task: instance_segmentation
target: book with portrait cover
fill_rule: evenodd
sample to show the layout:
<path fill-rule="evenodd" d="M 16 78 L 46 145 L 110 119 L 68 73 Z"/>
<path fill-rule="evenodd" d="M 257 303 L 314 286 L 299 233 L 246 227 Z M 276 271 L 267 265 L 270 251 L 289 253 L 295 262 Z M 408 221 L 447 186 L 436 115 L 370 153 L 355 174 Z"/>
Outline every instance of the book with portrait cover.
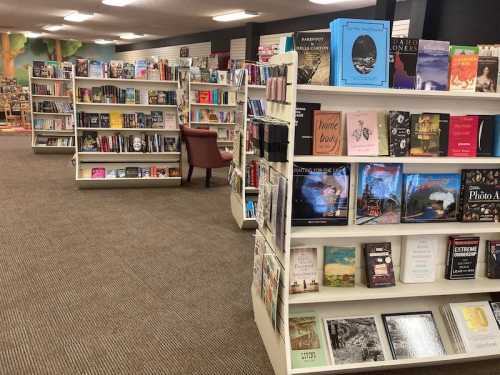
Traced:
<path fill-rule="evenodd" d="M 402 164 L 363 163 L 358 166 L 356 208 L 356 224 L 382 224 L 399 223 L 401 215 Z"/>
<path fill-rule="evenodd" d="M 411 114 L 411 129 L 410 152 L 410 156 L 439 156 L 440 126 L 440 114 L 425 113 L 420 114 Z"/>
<path fill-rule="evenodd" d="M 477 77 L 475 91 L 478 92 L 487 92 L 492 93 L 497 92 L 499 65 L 499 58 L 496 56 L 479 56 L 477 73 Z"/>
<path fill-rule="evenodd" d="M 325 318 L 324 322 L 327 341 L 331 359 L 334 365 L 381 361 L 385 360 L 384 351 L 381 340 L 381 334 L 375 316 L 363 316 L 361 317 L 331 318 Z"/>
<path fill-rule="evenodd" d="M 486 240 L 486 254 L 487 276 L 488 278 L 499 279 L 500 277 L 500 240 Z"/>
<path fill-rule="evenodd" d="M 500 222 L 500 169 L 462 169 L 460 201 L 459 210 L 459 219 L 464 222 Z"/>
<path fill-rule="evenodd" d="M 378 156 L 379 152 L 378 127 L 377 111 L 359 111 L 357 112 L 348 112 L 346 115 L 346 128 L 347 150 L 347 154 L 350 156 Z"/>
<path fill-rule="evenodd" d="M 293 294 L 309 292 L 315 292 L 319 291 L 319 276 L 317 260 L 318 259 L 317 248 L 307 247 L 299 248 L 292 248 L 290 254 L 290 293 Z"/>
<path fill-rule="evenodd" d="M 326 366 L 327 362 L 325 350 L 325 342 L 320 320 L 315 312 L 296 313 L 290 313 L 289 324 L 292 369 L 299 368 L 306 368 L 322 366 Z"/>
<path fill-rule="evenodd" d="M 417 56 L 418 52 L 419 39 L 409 38 L 391 38 L 390 61 L 390 87 L 400 89 L 415 89 Z"/>
<path fill-rule="evenodd" d="M 448 245 L 445 270 L 445 278 L 451 280 L 474 279 L 476 274 L 477 262 L 479 249 L 480 237 L 450 236 L 448 240 Z"/>
<path fill-rule="evenodd" d="M 460 46 L 452 45 L 450 48 L 449 82 L 449 91 L 463 91 L 474 92 L 476 88 L 476 78 L 478 66 L 478 47 L 468 46 Z"/>
<path fill-rule="evenodd" d="M 463 157 L 475 157 L 477 154 L 477 141 L 479 117 L 475 115 L 471 116 L 450 116 L 449 131 L 448 156 Z"/>
<path fill-rule="evenodd" d="M 389 60 L 390 38 L 390 21 L 338 18 L 330 23 L 331 37 L 331 84 L 337 86 L 383 88 L 389 87 Z"/>
<path fill-rule="evenodd" d="M 416 89 L 421 90 L 433 90 L 444 91 L 448 90 L 448 77 L 449 55 L 449 42 L 445 41 L 429 40 L 420 40 L 417 60 L 416 75 Z"/>
<path fill-rule="evenodd" d="M 321 103 L 312 103 L 296 102 L 296 114 L 295 118 L 296 122 L 295 131 L 295 142 L 294 155 L 312 155 L 313 149 L 313 113 L 321 109 Z"/>
<path fill-rule="evenodd" d="M 350 164 L 320 163 L 294 163 L 293 168 L 292 226 L 309 226 L 348 225 L 348 220 L 349 184 L 350 172 Z"/>
<path fill-rule="evenodd" d="M 330 79 L 330 32 L 295 32 L 293 37 L 295 50 L 298 55 L 298 60 L 297 83 L 300 84 L 323 85 L 329 85 Z"/>
<path fill-rule="evenodd" d="M 353 247 L 342 247 L 324 246 L 324 261 L 323 284 L 324 286 L 333 287 L 355 287 L 355 259 L 356 249 Z"/>
<path fill-rule="evenodd" d="M 382 243 L 367 243 L 363 244 L 363 250 L 365 261 L 365 267 L 367 282 L 367 286 L 370 288 L 375 288 L 395 286 L 394 268 L 391 247 L 391 242 L 384 242 Z"/>
<path fill-rule="evenodd" d="M 408 156 L 410 148 L 410 113 L 405 111 L 389 111 L 388 117 L 389 125 L 389 152 L 390 156 Z"/>
<path fill-rule="evenodd" d="M 314 110 L 314 117 L 313 140 L 313 155 L 318 156 L 322 156 L 326 155 L 331 156 L 338 156 L 342 155 L 343 146 L 342 143 L 342 124 L 341 119 L 342 113 L 335 111 L 322 111 Z"/>

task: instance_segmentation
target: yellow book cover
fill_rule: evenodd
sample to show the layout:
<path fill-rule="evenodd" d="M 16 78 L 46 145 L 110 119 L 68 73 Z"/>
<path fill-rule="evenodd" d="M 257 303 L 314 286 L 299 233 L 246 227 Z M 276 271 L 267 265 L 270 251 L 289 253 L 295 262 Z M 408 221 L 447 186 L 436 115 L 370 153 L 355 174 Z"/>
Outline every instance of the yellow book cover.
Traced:
<path fill-rule="evenodd" d="M 120 112 L 111 112 L 110 115 L 110 127 L 113 128 L 122 128 L 123 126 L 122 117 Z"/>

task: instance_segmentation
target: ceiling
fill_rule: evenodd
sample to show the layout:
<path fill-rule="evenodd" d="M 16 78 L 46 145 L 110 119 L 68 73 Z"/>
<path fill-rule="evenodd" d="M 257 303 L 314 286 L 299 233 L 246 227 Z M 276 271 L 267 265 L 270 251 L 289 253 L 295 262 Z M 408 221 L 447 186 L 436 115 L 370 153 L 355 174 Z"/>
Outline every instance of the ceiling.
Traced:
<path fill-rule="evenodd" d="M 162 38 L 243 25 L 249 20 L 222 23 L 213 21 L 210 17 L 232 11 L 243 10 L 255 11 L 262 14 L 251 21 L 264 22 L 342 10 L 351 9 L 374 5 L 377 0 L 343 0 L 333 5 L 319 5 L 311 3 L 307 0 L 192 0 L 138 0 L 125 7 L 114 7 L 103 5 L 100 0 L 0 0 L 0 31 L 26 31 L 41 32 L 44 25 L 53 24 L 66 24 L 65 28 L 59 31 L 44 34 L 43 36 L 61 39 L 76 39 L 84 41 L 92 41 L 96 39 L 118 39 L 119 34 L 131 32 L 146 35 L 146 37 L 133 41 Z M 63 16 L 74 10 L 96 13 L 93 18 L 82 23 L 71 23 L 63 20 Z M 122 43 L 131 43 L 132 41 L 122 41 Z"/>

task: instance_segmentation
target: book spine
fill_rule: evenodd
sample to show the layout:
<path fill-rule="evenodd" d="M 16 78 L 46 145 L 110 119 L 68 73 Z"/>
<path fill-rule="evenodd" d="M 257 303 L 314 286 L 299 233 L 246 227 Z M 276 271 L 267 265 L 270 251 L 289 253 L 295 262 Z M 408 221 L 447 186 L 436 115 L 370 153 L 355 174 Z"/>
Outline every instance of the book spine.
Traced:
<path fill-rule="evenodd" d="M 452 259 L 452 255 L 454 239 L 451 237 L 449 237 L 448 240 L 447 254 L 446 258 L 445 273 L 445 278 L 449 280 L 450 278 L 450 274 Z"/>

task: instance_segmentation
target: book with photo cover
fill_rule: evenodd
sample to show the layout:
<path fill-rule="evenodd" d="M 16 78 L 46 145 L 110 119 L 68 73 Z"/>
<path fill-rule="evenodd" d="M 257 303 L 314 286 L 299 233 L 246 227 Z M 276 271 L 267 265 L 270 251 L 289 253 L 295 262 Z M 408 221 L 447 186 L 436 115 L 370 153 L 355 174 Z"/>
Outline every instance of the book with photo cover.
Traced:
<path fill-rule="evenodd" d="M 89 75 L 89 60 L 87 59 L 76 59 L 75 69 L 76 71 L 76 76 L 79 77 L 88 77 Z"/>
<path fill-rule="evenodd" d="M 489 302 L 489 303 L 494 317 L 498 325 L 498 326 L 500 330 L 500 302 L 492 301 Z"/>
<path fill-rule="evenodd" d="M 314 112 L 321 109 L 321 103 L 312 103 L 296 102 L 296 114 L 295 118 L 296 122 L 295 131 L 295 142 L 294 155 L 313 155 L 313 116 Z"/>
<path fill-rule="evenodd" d="M 478 92 L 487 92 L 492 93 L 497 92 L 498 79 L 499 69 L 499 57 L 495 56 L 479 56 L 478 64 L 477 77 L 475 91 Z"/>
<path fill-rule="evenodd" d="M 281 268 L 279 262 L 270 249 L 263 257 L 263 265 L 262 288 L 262 298 L 266 307 L 266 309 L 271 319 L 272 324 L 275 330 L 277 329 L 277 316 L 279 284 Z"/>
<path fill-rule="evenodd" d="M 363 244 L 363 251 L 365 259 L 365 267 L 367 282 L 367 286 L 370 288 L 375 288 L 395 286 L 395 281 L 393 260 L 390 242 L 385 242 L 381 243 L 369 243 Z"/>
<path fill-rule="evenodd" d="M 416 223 L 450 221 L 457 221 L 457 207 L 459 202 L 460 186 L 460 175 L 448 173 L 413 173 L 413 174 L 403 174 L 403 198 L 402 223 Z"/>
<path fill-rule="evenodd" d="M 401 215 L 402 166 L 401 164 L 364 163 L 360 163 L 358 168 L 357 183 L 356 212 L 356 224 L 382 224 L 399 223 Z"/>
<path fill-rule="evenodd" d="M 319 276 L 317 260 L 318 260 L 317 248 L 305 247 L 301 248 L 292 248 L 290 254 L 290 293 L 293 294 L 308 292 L 315 292 L 319 291 Z"/>
<path fill-rule="evenodd" d="M 375 316 L 360 316 L 362 317 L 328 318 L 324 318 L 325 331 L 329 350 L 332 362 L 335 365 L 380 361 L 384 361 L 385 357 L 381 339 L 381 335 Z"/>
<path fill-rule="evenodd" d="M 440 357 L 446 355 L 446 351 L 444 347 L 438 330 L 435 323 L 433 315 L 431 311 L 424 311 L 420 312 L 399 313 L 391 314 L 382 314 L 382 318 L 394 360 L 401 360 L 432 357 Z"/>
<path fill-rule="evenodd" d="M 110 72 L 110 78 L 120 79 L 123 78 L 123 66 L 124 62 L 120 60 L 112 60 L 109 62 Z"/>
<path fill-rule="evenodd" d="M 486 240 L 486 254 L 487 276 L 488 278 L 499 279 L 500 277 L 500 240 Z"/>
<path fill-rule="evenodd" d="M 378 137 L 378 126 L 377 111 L 359 111 L 357 112 L 348 112 L 346 115 L 346 128 L 347 150 L 347 154 L 350 156 L 379 156 Z"/>
<path fill-rule="evenodd" d="M 449 41 L 425 40 L 420 40 L 419 45 L 416 70 L 416 90 L 429 90 L 448 91 L 448 86 L 449 50 Z"/>
<path fill-rule="evenodd" d="M 448 156 L 465 157 L 475 157 L 477 154 L 477 147 L 478 131 L 479 117 L 475 115 L 471 116 L 450 116 L 449 129 Z"/>
<path fill-rule="evenodd" d="M 301 368 L 306 368 L 322 366 L 327 366 L 327 361 L 325 351 L 325 343 L 320 320 L 317 314 L 313 312 L 306 313 L 290 313 L 289 324 L 292 369 Z"/>
<path fill-rule="evenodd" d="M 348 219 L 349 187 L 350 164 L 316 163 L 294 163 L 293 168 L 292 224 L 293 226 L 330 225 L 348 225 Z"/>
<path fill-rule="evenodd" d="M 315 110 L 313 116 L 314 120 L 313 137 L 313 155 L 318 156 L 322 156 L 326 155 L 331 156 L 338 156 L 342 155 L 343 148 L 342 141 L 342 123 L 341 119 L 342 113 L 335 111 L 325 111 Z"/>
<path fill-rule="evenodd" d="M 98 148 L 97 136 L 97 132 L 95 131 L 83 131 L 80 143 L 80 147 L 82 152 L 96 152 Z"/>
<path fill-rule="evenodd" d="M 333 287 L 355 287 L 355 262 L 356 258 L 355 255 L 356 251 L 354 247 L 342 247 L 324 246 L 324 261 L 323 284 L 324 286 Z"/>
<path fill-rule="evenodd" d="M 324 85 L 328 86 L 330 81 L 330 32 L 295 32 L 293 37 L 295 50 L 298 55 L 298 60 L 297 83 L 301 84 Z"/>
<path fill-rule="evenodd" d="M 478 55 L 479 49 L 475 46 L 460 46 L 452 45 L 450 48 L 449 81 L 449 91 L 463 91 L 474 92 L 476 87 L 476 77 L 478 66 Z"/>
<path fill-rule="evenodd" d="M 439 156 L 440 126 L 440 114 L 424 113 L 421 114 L 415 114 L 411 115 L 411 129 L 410 152 L 410 156 Z"/>
<path fill-rule="evenodd" d="M 390 156 L 408 156 L 410 148 L 410 113 L 405 111 L 389 111 L 388 117 L 389 125 L 389 152 Z"/>
<path fill-rule="evenodd" d="M 464 222 L 500 222 L 500 169 L 462 169 L 460 202 L 459 209 L 459 219 Z"/>
<path fill-rule="evenodd" d="M 476 276 L 477 263 L 479 250 L 480 238 L 478 237 L 450 236 L 448 240 L 448 246 L 446 258 L 445 273 L 445 278 L 449 280 L 455 280 L 474 279 Z"/>
<path fill-rule="evenodd" d="M 400 89 L 415 89 L 417 56 L 418 52 L 419 39 L 409 38 L 391 38 L 390 63 L 390 87 Z"/>

